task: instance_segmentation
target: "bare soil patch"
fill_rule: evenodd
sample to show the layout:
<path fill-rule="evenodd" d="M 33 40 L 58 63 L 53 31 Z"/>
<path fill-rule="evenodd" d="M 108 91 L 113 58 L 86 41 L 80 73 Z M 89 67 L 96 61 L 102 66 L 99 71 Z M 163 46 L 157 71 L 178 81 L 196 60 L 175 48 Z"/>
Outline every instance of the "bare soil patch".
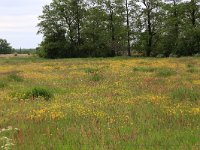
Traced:
<path fill-rule="evenodd" d="M 0 54 L 0 58 L 6 58 L 19 57 L 30 57 L 32 55 L 24 54 L 16 54 L 18 55 L 14 54 Z"/>

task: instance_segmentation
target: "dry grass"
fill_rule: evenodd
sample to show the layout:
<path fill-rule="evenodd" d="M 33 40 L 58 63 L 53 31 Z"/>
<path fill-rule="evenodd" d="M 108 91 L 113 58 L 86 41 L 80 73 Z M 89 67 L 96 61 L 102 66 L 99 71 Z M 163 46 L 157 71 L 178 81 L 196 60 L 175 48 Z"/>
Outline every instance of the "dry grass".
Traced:
<path fill-rule="evenodd" d="M 17 57 L 21 58 L 28 57 L 32 57 L 30 55 L 26 54 L 20 54 L 14 55 L 16 54 L 0 54 L 0 58 L 10 58 Z"/>

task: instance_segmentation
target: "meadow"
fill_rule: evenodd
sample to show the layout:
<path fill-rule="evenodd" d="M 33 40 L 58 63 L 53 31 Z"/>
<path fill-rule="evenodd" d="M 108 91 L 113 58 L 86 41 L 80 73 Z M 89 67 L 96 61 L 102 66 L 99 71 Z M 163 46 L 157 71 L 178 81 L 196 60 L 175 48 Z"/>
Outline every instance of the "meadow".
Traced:
<path fill-rule="evenodd" d="M 119 57 L 115 58 L 77 59 L 65 59 L 51 60 L 34 57 L 24 58 L 0 58 L 0 145 L 1 149 L 31 150 L 40 150 L 93 149 L 97 150 L 110 149 L 153 149 L 179 149 L 183 150 L 192 149 L 196 150 L 200 148 L 200 57 L 170 58 L 131 58 Z"/>

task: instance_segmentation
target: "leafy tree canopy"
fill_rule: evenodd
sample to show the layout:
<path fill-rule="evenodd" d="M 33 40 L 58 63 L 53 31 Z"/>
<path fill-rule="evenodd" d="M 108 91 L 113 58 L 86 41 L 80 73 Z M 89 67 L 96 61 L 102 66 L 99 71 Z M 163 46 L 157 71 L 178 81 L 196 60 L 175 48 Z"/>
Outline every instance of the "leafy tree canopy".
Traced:
<path fill-rule="evenodd" d="M 161 54 L 164 56 L 176 55 L 185 56 L 192 55 L 200 52 L 200 21 L 199 0 L 192 0 L 188 2 L 180 2 L 173 0 L 167 3 L 161 0 L 82 0 L 53 0 L 50 5 L 43 6 L 43 14 L 39 18 L 39 34 L 43 34 L 44 39 L 40 46 L 38 52 L 41 56 L 50 58 L 71 57 L 104 57 L 120 55 L 126 55 L 131 56 L 132 53 L 138 52 L 143 55 L 148 56 L 156 56 Z"/>
<path fill-rule="evenodd" d="M 0 54 L 8 54 L 12 53 L 13 49 L 7 41 L 8 40 L 2 39 L 0 39 Z"/>

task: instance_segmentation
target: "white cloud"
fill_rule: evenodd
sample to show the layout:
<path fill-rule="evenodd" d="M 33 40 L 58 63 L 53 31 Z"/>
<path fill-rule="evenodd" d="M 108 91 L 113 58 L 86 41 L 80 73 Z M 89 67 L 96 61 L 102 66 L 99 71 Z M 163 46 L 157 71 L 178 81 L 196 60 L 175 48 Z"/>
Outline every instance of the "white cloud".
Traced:
<path fill-rule="evenodd" d="M 51 2 L 53 0 L 6 0 L 1 2 L 0 9 L 0 38 L 5 38 L 9 42 L 10 42 L 13 47 L 17 48 L 21 47 L 28 48 L 36 47 L 41 41 L 42 37 L 37 35 L 36 36 L 38 28 L 36 27 L 38 23 L 38 16 L 42 14 L 42 6 Z"/>
<path fill-rule="evenodd" d="M 23 31 L 28 30 L 26 31 L 32 30 L 36 27 L 37 23 L 37 17 L 39 16 L 35 15 L 25 15 L 23 16 L 0 16 L 0 32 L 17 31 Z"/>

